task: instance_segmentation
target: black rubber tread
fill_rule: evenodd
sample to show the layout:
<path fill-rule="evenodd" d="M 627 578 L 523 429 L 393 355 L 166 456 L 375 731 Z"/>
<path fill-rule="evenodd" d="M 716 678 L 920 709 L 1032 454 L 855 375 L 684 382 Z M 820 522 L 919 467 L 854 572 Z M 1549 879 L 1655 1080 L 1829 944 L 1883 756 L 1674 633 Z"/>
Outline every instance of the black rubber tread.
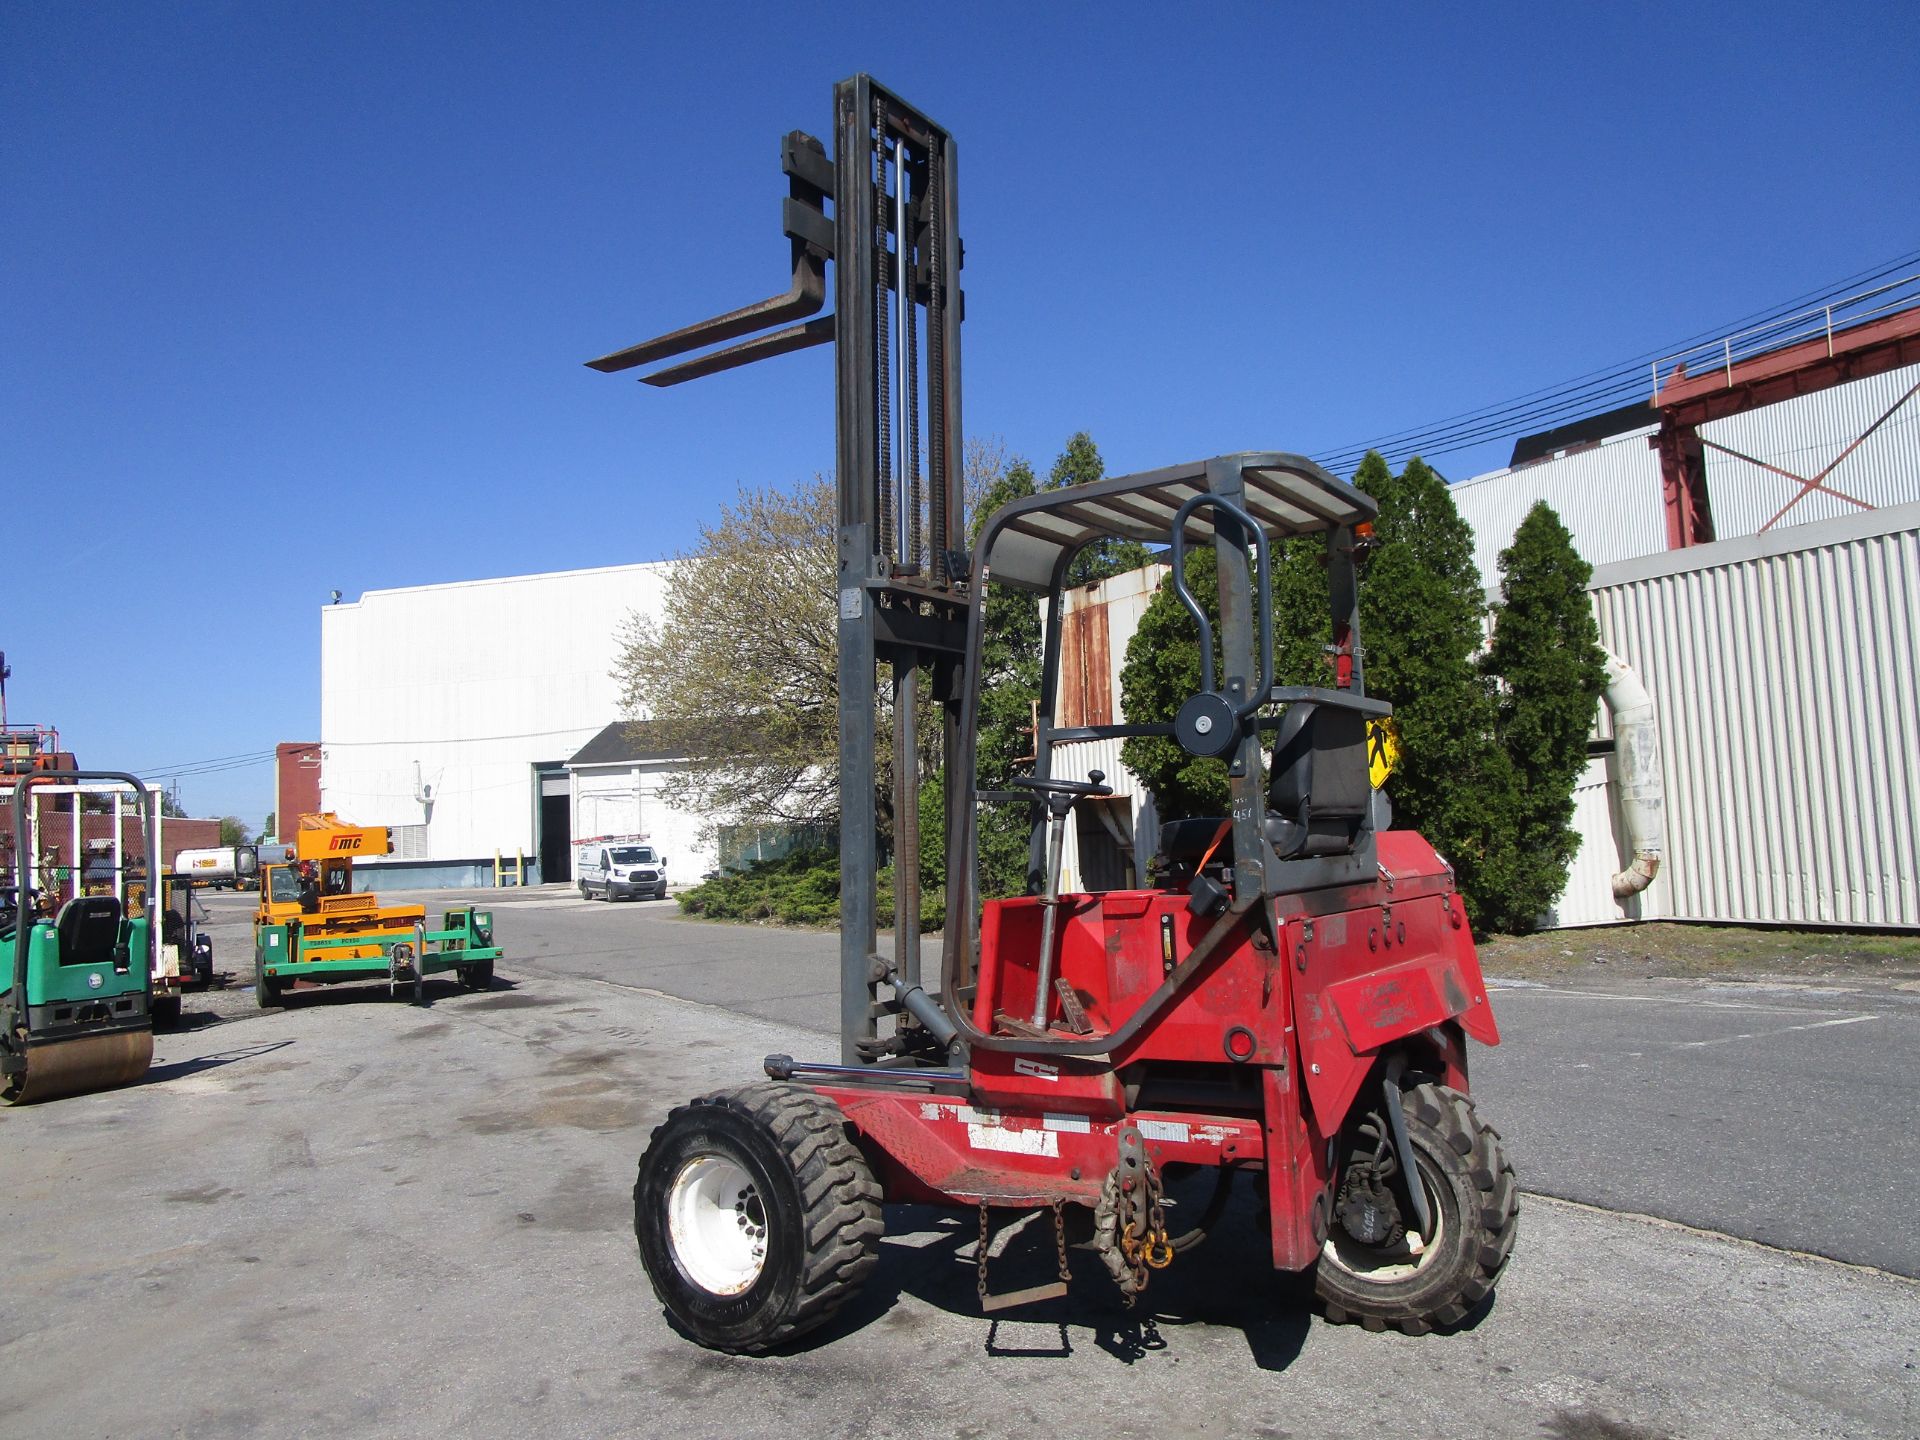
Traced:
<path fill-rule="evenodd" d="M 478 991 L 485 991 L 491 988 L 494 976 L 494 963 L 491 958 L 461 967 L 458 972 L 461 983 L 467 988 Z"/>
<path fill-rule="evenodd" d="M 1439 1264 L 1403 1281 L 1367 1282 L 1323 1259 L 1316 1270 L 1316 1288 L 1331 1323 L 1357 1323 L 1374 1332 L 1392 1325 L 1412 1336 L 1457 1327 L 1492 1290 L 1516 1243 L 1520 1191 L 1496 1130 L 1480 1121 L 1470 1096 L 1438 1084 L 1420 1084 L 1406 1091 L 1402 1101 L 1409 1134 L 1416 1150 L 1440 1170 L 1448 1193 L 1439 1197 L 1451 1224 L 1442 1233 L 1445 1252 Z"/>
<path fill-rule="evenodd" d="M 674 1109 L 652 1135 L 635 1184 L 635 1227 L 643 1261 L 657 1296 L 683 1327 L 703 1345 L 733 1353 L 762 1353 L 813 1330 L 831 1318 L 862 1285 L 877 1263 L 884 1222 L 881 1191 L 864 1156 L 847 1136 L 845 1118 L 836 1103 L 802 1086 L 762 1082 L 716 1092 Z M 769 1221 L 769 1254 L 761 1277 L 737 1303 L 720 1304 L 682 1275 L 664 1235 L 665 1193 L 680 1165 L 691 1155 L 721 1149 L 706 1138 L 711 1131 L 739 1131 L 742 1126 L 761 1137 L 768 1148 L 763 1160 L 778 1158 L 779 1170 L 766 1175 L 794 1203 L 783 1209 L 787 1227 Z M 781 1243 L 796 1248 L 776 1258 L 771 1241 L 785 1228 Z"/>
<path fill-rule="evenodd" d="M 150 1016 L 154 1024 L 177 1024 L 181 1018 L 183 1007 L 183 997 L 175 993 L 171 995 L 152 997 L 149 1007 Z"/>
<path fill-rule="evenodd" d="M 262 961 L 256 955 L 256 976 L 255 993 L 257 1006 L 262 1010 L 280 1007 L 284 1004 L 284 993 L 280 983 L 265 973 Z"/>

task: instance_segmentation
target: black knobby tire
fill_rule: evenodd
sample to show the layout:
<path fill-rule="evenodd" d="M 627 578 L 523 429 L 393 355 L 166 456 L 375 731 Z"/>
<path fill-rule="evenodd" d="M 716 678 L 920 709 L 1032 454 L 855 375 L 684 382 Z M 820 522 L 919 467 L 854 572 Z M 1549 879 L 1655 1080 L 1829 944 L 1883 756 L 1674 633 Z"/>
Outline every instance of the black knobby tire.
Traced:
<path fill-rule="evenodd" d="M 265 973 L 264 963 L 257 955 L 256 960 L 256 982 L 255 987 L 256 1003 L 260 1009 L 269 1009 L 284 1005 L 282 986 L 279 981 Z"/>
<path fill-rule="evenodd" d="M 1316 1271 L 1316 1287 L 1329 1322 L 1358 1323 L 1373 1331 L 1392 1325 L 1412 1335 L 1457 1325 L 1490 1293 L 1511 1252 L 1517 1232 L 1518 1187 L 1496 1131 L 1479 1120 L 1470 1097 L 1449 1087 L 1422 1083 L 1406 1092 L 1403 1101 L 1406 1123 L 1437 1230 L 1433 1243 L 1412 1257 L 1406 1241 L 1376 1249 L 1352 1240 L 1336 1217 Z"/>
<path fill-rule="evenodd" d="M 477 991 L 485 991 L 491 989 L 494 972 L 494 963 L 491 958 L 464 966 L 459 972 L 462 983 L 470 989 Z"/>
<path fill-rule="evenodd" d="M 822 1325 L 858 1290 L 876 1264 L 883 1223 L 881 1192 L 863 1155 L 847 1136 L 844 1117 L 835 1103 L 799 1086 L 761 1083 L 711 1094 L 672 1111 L 652 1136 L 634 1187 L 635 1230 L 643 1263 L 658 1299 L 693 1339 L 713 1349 L 758 1354 Z M 696 1224 L 702 1215 L 725 1230 L 736 1218 L 727 1210 L 729 1187 L 741 1234 L 758 1236 L 764 1252 L 730 1283 L 711 1284 L 716 1251 L 706 1245 Z M 716 1174 L 729 1178 L 711 1204 L 701 1201 Z"/>

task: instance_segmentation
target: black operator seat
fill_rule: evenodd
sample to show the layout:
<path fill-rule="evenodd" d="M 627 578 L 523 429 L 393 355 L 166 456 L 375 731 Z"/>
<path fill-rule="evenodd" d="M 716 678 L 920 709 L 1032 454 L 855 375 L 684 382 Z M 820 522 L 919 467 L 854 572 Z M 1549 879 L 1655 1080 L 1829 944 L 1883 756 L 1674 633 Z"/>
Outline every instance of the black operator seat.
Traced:
<path fill-rule="evenodd" d="M 1349 709 L 1297 702 L 1287 710 L 1275 735 L 1264 832 L 1280 860 L 1351 854 L 1371 801 L 1365 716 Z M 1223 817 L 1200 817 L 1166 822 L 1160 830 L 1160 853 L 1176 866 L 1192 867 L 1211 854 L 1210 864 L 1231 864 L 1235 855 L 1232 836 Z"/>
<path fill-rule="evenodd" d="M 1264 833 L 1281 859 L 1342 855 L 1352 851 L 1371 801 L 1365 716 L 1355 710 L 1300 702 L 1287 709 L 1275 738 Z"/>
<path fill-rule="evenodd" d="M 114 964 L 123 911 L 120 900 L 112 896 L 82 896 L 68 901 L 60 910 L 55 922 L 61 965 Z"/>

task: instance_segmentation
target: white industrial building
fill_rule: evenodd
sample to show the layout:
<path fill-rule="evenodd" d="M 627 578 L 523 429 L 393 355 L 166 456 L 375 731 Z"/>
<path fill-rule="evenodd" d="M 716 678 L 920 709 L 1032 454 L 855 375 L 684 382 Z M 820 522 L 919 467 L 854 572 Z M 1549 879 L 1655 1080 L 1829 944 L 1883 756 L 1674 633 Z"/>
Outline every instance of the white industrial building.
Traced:
<path fill-rule="evenodd" d="M 1920 409 L 1920 364 L 1910 362 L 1920 343 L 1920 309 L 1839 331 L 1801 344 L 1808 369 L 1878 352 L 1878 372 L 1735 408 L 1711 396 L 1689 435 L 1695 513 L 1678 520 L 1671 451 L 1646 407 L 1543 436 L 1528 461 L 1454 486 L 1488 589 L 1498 586 L 1497 556 L 1536 500 L 1552 504 L 1595 569 L 1591 587 L 1603 645 L 1638 677 L 1657 707 L 1660 873 L 1645 891 L 1616 899 L 1612 880 L 1636 858 L 1605 713 L 1597 718 L 1595 756 L 1575 796 L 1582 849 L 1549 924 L 1586 924 L 1645 918 L 1920 928 Z M 679 761 L 649 748 L 644 728 L 622 725 L 612 671 L 627 616 L 660 614 L 671 561 L 372 592 L 322 611 L 322 804 L 351 820 L 396 828 L 393 884 L 489 884 L 497 861 L 529 883 L 569 879 L 569 841 L 605 833 L 647 834 L 683 883 L 718 865 L 714 817 L 679 813 L 662 803 L 658 787 Z M 1159 572 L 1150 568 L 1075 594 L 1063 626 L 1062 726 L 1120 720 L 1119 668 Z M 1069 844 L 1064 882 L 1119 883 L 1151 816 L 1114 741 L 1065 746 L 1055 763 L 1071 772 L 1103 769 L 1118 792 L 1103 812 L 1083 812 Z M 1728 348 L 1726 382 L 1779 384 L 1785 352 Z M 1715 380 L 1674 370 L 1674 389 Z"/>
<path fill-rule="evenodd" d="M 696 880 L 714 865 L 714 846 L 703 817 L 675 811 L 659 801 L 659 784 L 676 762 L 646 749 L 643 732 L 620 723 L 618 686 L 612 673 L 628 616 L 660 614 L 671 561 L 365 592 L 358 600 L 324 607 L 321 614 L 321 805 L 354 822 L 394 827 L 396 850 L 383 883 L 389 887 L 491 883 L 496 867 L 527 883 L 570 879 L 570 841 L 604 833 L 644 834 L 669 857 L 669 874 L 676 882 Z"/>
<path fill-rule="evenodd" d="M 1631 669 L 1654 700 L 1660 759 L 1661 868 L 1644 892 L 1616 899 L 1612 880 L 1634 860 L 1605 706 L 1596 718 L 1596 753 L 1574 796 L 1581 850 L 1548 925 L 1584 925 L 1642 918 L 1920 929 L 1920 365 L 1910 365 L 1711 421 L 1700 428 L 1716 540 L 1671 549 L 1655 425 L 1635 425 L 1454 486 L 1454 501 L 1475 532 L 1477 561 L 1490 591 L 1499 585 L 1498 556 L 1531 506 L 1546 499 L 1595 571 L 1590 585 L 1602 645 Z M 1119 671 L 1160 566 L 1077 592 L 1063 628 L 1063 673 L 1073 672 L 1059 724 L 1121 722 Z M 1141 791 L 1113 740 L 1067 744 L 1054 753 L 1061 774 L 1103 769 L 1116 789 L 1117 829 L 1139 819 Z M 1082 819 L 1069 841 L 1063 885 L 1115 866 L 1111 828 Z"/>

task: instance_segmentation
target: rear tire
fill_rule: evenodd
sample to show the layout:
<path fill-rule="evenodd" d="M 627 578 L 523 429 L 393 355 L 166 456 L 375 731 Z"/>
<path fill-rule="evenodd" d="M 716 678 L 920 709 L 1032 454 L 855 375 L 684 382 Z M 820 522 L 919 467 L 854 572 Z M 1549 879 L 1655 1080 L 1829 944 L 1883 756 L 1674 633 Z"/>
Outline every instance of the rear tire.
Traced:
<path fill-rule="evenodd" d="M 283 1006 L 285 1002 L 281 982 L 265 973 L 263 964 L 257 960 L 255 990 L 257 1006 L 264 1010 Z"/>
<path fill-rule="evenodd" d="M 582 900 L 585 901 L 592 899 L 587 882 L 584 879 L 579 882 L 578 886 Z"/>
<path fill-rule="evenodd" d="M 153 997 L 150 1003 L 150 1017 L 154 1024 L 174 1025 L 179 1022 L 182 1012 L 182 997 L 177 994 Z"/>
<path fill-rule="evenodd" d="M 1336 1217 L 1315 1273 L 1316 1290 L 1332 1323 L 1359 1323 L 1376 1332 L 1392 1325 L 1412 1335 L 1457 1325 L 1490 1293 L 1511 1252 L 1517 1232 L 1518 1188 L 1496 1131 L 1479 1120 L 1470 1097 L 1449 1087 L 1422 1083 L 1406 1092 L 1403 1103 L 1408 1136 L 1414 1148 L 1436 1234 L 1423 1238 L 1410 1233 L 1390 1246 L 1371 1247 L 1351 1238 Z"/>
<path fill-rule="evenodd" d="M 489 959 L 463 967 L 460 972 L 460 979 L 467 988 L 478 991 L 490 990 L 493 980 L 493 961 Z"/>
<path fill-rule="evenodd" d="M 635 1185 L 635 1229 L 643 1263 L 658 1298 L 677 1322 L 700 1344 L 731 1353 L 761 1353 L 822 1325 L 852 1296 L 875 1267 L 883 1224 L 880 1190 L 865 1159 L 846 1134 L 844 1117 L 835 1103 L 799 1086 L 758 1084 L 712 1094 L 675 1109 L 653 1134 Z"/>

